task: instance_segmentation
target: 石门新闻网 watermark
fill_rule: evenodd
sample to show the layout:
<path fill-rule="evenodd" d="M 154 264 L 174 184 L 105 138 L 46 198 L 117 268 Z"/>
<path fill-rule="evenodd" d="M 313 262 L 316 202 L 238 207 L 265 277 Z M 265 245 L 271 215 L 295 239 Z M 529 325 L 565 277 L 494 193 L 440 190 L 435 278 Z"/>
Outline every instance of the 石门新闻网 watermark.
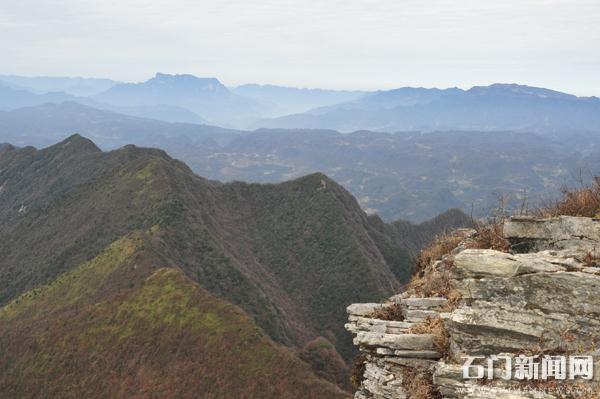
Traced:
<path fill-rule="evenodd" d="M 488 357 L 480 356 L 466 356 L 462 369 L 464 379 L 489 379 L 500 378 L 506 380 L 573 380 L 577 379 L 590 380 L 594 378 L 594 360 L 592 356 L 553 356 L 549 355 L 537 356 L 520 355 L 516 356 L 493 355 Z"/>

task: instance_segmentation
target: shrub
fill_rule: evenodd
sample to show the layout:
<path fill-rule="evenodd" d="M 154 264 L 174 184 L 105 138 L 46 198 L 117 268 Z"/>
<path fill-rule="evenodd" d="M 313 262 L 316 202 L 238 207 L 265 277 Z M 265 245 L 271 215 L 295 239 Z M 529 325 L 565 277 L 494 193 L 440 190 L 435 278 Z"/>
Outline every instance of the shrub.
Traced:
<path fill-rule="evenodd" d="M 421 273 L 432 263 L 443 258 L 442 257 L 448 254 L 458 246 L 465 237 L 457 231 L 439 236 L 427 247 L 420 252 L 416 261 L 416 273 Z"/>
<path fill-rule="evenodd" d="M 590 186 L 574 190 L 566 188 L 561 189 L 562 199 L 542 207 L 535 213 L 539 216 L 544 217 L 553 217 L 561 215 L 589 217 L 598 217 L 600 213 L 600 176 L 596 176 Z"/>
<path fill-rule="evenodd" d="M 467 245 L 468 248 L 479 249 L 491 249 L 506 252 L 510 251 L 510 244 L 503 236 L 504 218 L 497 218 L 488 223 L 481 223 L 476 226 L 477 233 Z"/>
<path fill-rule="evenodd" d="M 308 363 L 318 376 L 336 384 L 345 390 L 350 391 L 350 386 L 349 369 L 347 365 L 336 350 L 334 346 L 330 341 L 323 337 L 318 337 L 307 343 L 299 353 L 300 358 L 307 363 Z"/>

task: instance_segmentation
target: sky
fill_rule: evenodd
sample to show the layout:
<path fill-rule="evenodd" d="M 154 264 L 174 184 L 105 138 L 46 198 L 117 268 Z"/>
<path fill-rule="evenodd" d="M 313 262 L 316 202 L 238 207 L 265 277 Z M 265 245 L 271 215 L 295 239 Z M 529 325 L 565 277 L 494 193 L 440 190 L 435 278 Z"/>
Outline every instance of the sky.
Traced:
<path fill-rule="evenodd" d="M 129 81 L 143 81 L 157 73 L 189 73 L 199 76 L 216 77 L 229 86 L 247 83 L 268 83 L 281 85 L 343 89 L 387 89 L 405 86 L 441 87 L 468 87 L 498 82 L 526 84 L 556 89 L 580 95 L 600 95 L 600 0 L 231 0 L 1 0 L 0 5 L 0 74 L 103 77 Z"/>

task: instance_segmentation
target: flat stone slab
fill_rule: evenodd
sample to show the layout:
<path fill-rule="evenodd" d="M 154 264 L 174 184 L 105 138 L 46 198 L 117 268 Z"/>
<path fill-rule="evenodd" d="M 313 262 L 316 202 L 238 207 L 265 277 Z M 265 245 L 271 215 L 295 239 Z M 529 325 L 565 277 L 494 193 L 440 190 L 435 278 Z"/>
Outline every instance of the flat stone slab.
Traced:
<path fill-rule="evenodd" d="M 504 224 L 504 236 L 511 243 L 511 247 L 514 252 L 533 252 L 548 249 L 559 249 L 583 252 L 593 252 L 598 255 L 597 247 L 600 242 L 600 220 L 591 218 L 566 216 L 544 219 L 528 217 L 518 217 L 507 220 Z"/>
<path fill-rule="evenodd" d="M 439 307 L 443 305 L 447 302 L 447 299 L 442 297 L 433 297 L 429 298 L 411 298 L 401 299 L 401 303 L 407 307 L 416 308 L 434 308 Z"/>
<path fill-rule="evenodd" d="M 585 273 L 591 274 L 600 275 L 600 268 L 598 267 L 587 267 L 582 270 Z"/>
<path fill-rule="evenodd" d="M 565 264 L 567 260 L 557 257 L 553 258 L 549 255 L 544 257 L 534 256 L 531 254 L 511 254 L 489 249 L 467 249 L 458 254 L 454 258 L 455 272 L 458 278 L 466 278 L 471 277 L 475 278 L 488 277 L 512 277 L 524 274 L 547 272 L 552 272 L 565 271 L 569 268 Z"/>
<path fill-rule="evenodd" d="M 428 318 L 436 318 L 440 315 L 438 311 L 430 310 L 425 310 L 414 309 L 410 310 L 407 310 L 404 312 L 406 321 L 417 323 L 423 321 Z"/>
<path fill-rule="evenodd" d="M 354 339 L 355 345 L 360 345 L 370 347 L 382 347 L 400 350 L 432 350 L 436 348 L 433 341 L 433 335 L 429 334 L 400 334 L 402 335 L 380 333 L 364 332 L 359 332 Z"/>
<path fill-rule="evenodd" d="M 387 327 L 396 328 L 407 329 L 415 325 L 411 323 L 404 321 L 385 320 L 366 317 L 356 316 L 349 316 L 348 320 L 359 325 L 363 324 L 378 325 L 384 325 Z"/>
<path fill-rule="evenodd" d="M 399 350 L 395 350 L 394 355 L 399 357 L 406 358 L 429 359 L 439 359 L 443 356 L 439 352 L 435 351 L 411 351 Z"/>
<path fill-rule="evenodd" d="M 355 316 L 349 316 L 349 322 L 344 325 L 345 329 L 350 332 L 355 333 L 361 331 L 394 334 L 402 334 L 415 325 L 416 324 L 403 321 L 392 321 Z"/>
<path fill-rule="evenodd" d="M 400 357 L 401 358 L 431 359 L 439 359 L 443 356 L 439 352 L 435 351 L 418 351 L 398 350 L 394 350 L 387 348 L 380 348 L 382 347 L 376 349 L 375 353 L 379 355 Z"/>
<path fill-rule="evenodd" d="M 378 303 L 355 303 L 357 304 L 352 304 L 348 306 L 346 310 L 349 315 L 360 316 L 368 316 L 376 310 L 381 309 L 389 305 Z"/>

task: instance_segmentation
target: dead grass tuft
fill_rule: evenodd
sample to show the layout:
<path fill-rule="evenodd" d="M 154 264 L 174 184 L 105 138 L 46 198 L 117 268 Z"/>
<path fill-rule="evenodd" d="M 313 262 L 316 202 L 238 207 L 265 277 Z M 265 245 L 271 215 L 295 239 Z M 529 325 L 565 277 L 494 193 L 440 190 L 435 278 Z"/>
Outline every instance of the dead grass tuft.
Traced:
<path fill-rule="evenodd" d="M 449 357 L 450 342 L 450 338 L 442 319 L 439 317 L 432 318 L 428 316 L 424 321 L 410 328 L 407 332 L 414 334 L 432 334 L 434 343 L 439 353 L 445 358 Z"/>
<path fill-rule="evenodd" d="M 413 290 L 416 295 L 420 297 L 447 297 L 455 290 L 451 283 L 451 272 L 448 270 L 437 270 L 429 269 L 421 276 L 415 275 L 408 285 L 409 289 Z"/>
<path fill-rule="evenodd" d="M 403 310 L 401 305 L 396 303 L 392 303 L 387 306 L 379 308 L 373 312 L 370 316 L 371 317 L 376 319 L 392 321 L 404 321 L 404 315 Z"/>
<path fill-rule="evenodd" d="M 582 260 L 582 261 L 586 266 L 591 267 L 600 267 L 600 257 L 596 254 L 590 251 L 586 255 Z"/>
<path fill-rule="evenodd" d="M 542 207 L 537 211 L 537 215 L 543 217 L 554 217 L 562 215 L 588 217 L 600 217 L 600 176 L 594 178 L 593 182 L 590 186 L 574 190 L 565 188 L 561 189 L 563 198 L 558 201 Z"/>
<path fill-rule="evenodd" d="M 436 237 L 434 241 L 427 247 L 420 252 L 416 260 L 416 273 L 422 272 L 430 265 L 434 262 L 442 259 L 446 255 L 448 254 L 458 246 L 465 237 L 457 232 L 452 232 Z"/>
<path fill-rule="evenodd" d="M 405 367 L 402 369 L 403 387 L 406 391 L 408 398 L 415 399 L 441 399 L 442 396 L 437 387 L 433 383 L 433 378 L 431 373 L 425 370 L 417 368 L 411 368 Z"/>
<path fill-rule="evenodd" d="M 510 249 L 510 245 L 503 235 L 504 219 L 500 218 L 492 221 L 492 222 L 485 224 L 479 224 L 476 226 L 477 234 L 469 242 L 467 246 L 468 248 L 477 249 L 491 249 L 504 252 L 508 252 Z"/>

